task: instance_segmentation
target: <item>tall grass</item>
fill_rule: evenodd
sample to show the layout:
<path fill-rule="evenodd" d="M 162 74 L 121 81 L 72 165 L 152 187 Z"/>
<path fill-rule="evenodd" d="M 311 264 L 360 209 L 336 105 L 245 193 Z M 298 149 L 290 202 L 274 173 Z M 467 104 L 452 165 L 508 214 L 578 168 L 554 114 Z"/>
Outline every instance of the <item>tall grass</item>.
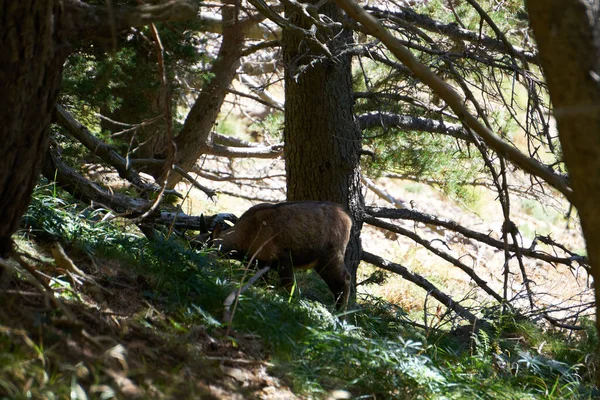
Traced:
<path fill-rule="evenodd" d="M 588 360 L 597 340 L 593 333 L 593 324 L 589 324 L 589 333 L 570 338 L 560 333 L 545 332 L 530 322 L 506 317 L 498 318 L 494 332 L 471 332 L 465 336 L 449 332 L 424 332 L 406 323 L 405 315 L 382 299 L 371 296 L 360 301 L 343 320 L 333 312 L 333 301 L 325 304 L 298 296 L 291 297 L 270 280 L 260 281 L 241 297 L 229 331 L 237 334 L 222 338 L 237 346 L 238 333 L 249 334 L 260 341 L 262 357 L 270 361 L 269 373 L 277 376 L 295 392 L 306 397 L 327 398 L 333 390 L 344 390 L 353 398 L 394 399 L 441 398 L 473 399 L 590 398 L 593 394 Z M 204 250 L 192 250 L 184 238 L 167 237 L 159 232 L 154 240 L 149 240 L 124 221 L 103 221 L 106 210 L 92 210 L 61 199 L 50 185 L 38 190 L 24 219 L 26 226 L 19 234 L 22 241 L 59 240 L 69 251 L 80 252 L 94 259 L 109 259 L 122 270 L 142 276 L 149 283 L 142 296 L 167 316 L 162 324 L 137 316 L 147 329 L 179 339 L 179 344 L 202 359 L 193 341 L 183 341 L 198 325 L 214 336 L 225 335 L 227 325 L 222 321 L 223 299 L 249 276 L 243 264 L 226 260 L 217 262 Z M 24 386 L 36 397 L 44 397 L 47 390 L 56 391 L 58 397 L 89 390 L 90 386 L 80 385 L 76 364 L 57 372 L 52 351 L 27 335 L 19 338 L 0 330 L 0 393 L 11 393 L 18 398 Z M 298 281 L 304 290 L 318 277 L 309 274 Z M 31 382 L 23 378 L 16 386 L 14 376 L 35 376 Z M 99 382 L 106 381 L 98 374 L 94 379 Z M 107 389 L 118 392 L 115 387 L 108 384 Z M 191 370 L 198 365 L 190 361 Z M 93 373 L 102 374 L 101 367 Z M 34 354 L 37 361 L 29 361 Z"/>

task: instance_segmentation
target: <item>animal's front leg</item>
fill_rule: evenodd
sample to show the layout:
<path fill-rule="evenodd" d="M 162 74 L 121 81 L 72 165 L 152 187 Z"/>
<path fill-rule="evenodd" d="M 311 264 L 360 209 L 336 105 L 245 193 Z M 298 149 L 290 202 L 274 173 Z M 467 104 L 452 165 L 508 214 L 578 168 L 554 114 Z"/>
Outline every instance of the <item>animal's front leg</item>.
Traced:
<path fill-rule="evenodd" d="M 279 265 L 278 271 L 280 279 L 281 286 L 282 286 L 290 293 L 292 291 L 295 279 L 292 264 L 287 262 L 280 262 Z"/>

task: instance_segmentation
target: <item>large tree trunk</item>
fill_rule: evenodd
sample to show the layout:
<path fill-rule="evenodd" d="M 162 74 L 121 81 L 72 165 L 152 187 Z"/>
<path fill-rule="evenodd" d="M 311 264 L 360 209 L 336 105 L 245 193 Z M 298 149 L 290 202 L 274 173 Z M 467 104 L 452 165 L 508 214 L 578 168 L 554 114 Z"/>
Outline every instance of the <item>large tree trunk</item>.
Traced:
<path fill-rule="evenodd" d="M 594 279 L 597 313 L 596 324 L 600 332 L 600 304 L 598 300 L 600 293 L 600 212 L 597 201 L 600 197 L 600 22 L 600 1 L 574 0 L 526 0 L 531 24 L 539 49 L 541 63 L 549 88 L 560 139 L 574 194 L 574 203 L 579 213 Z"/>
<path fill-rule="evenodd" d="M 11 236 L 17 229 L 22 215 L 25 211 L 42 167 L 49 141 L 48 128 L 60 86 L 63 64 L 74 41 L 89 38 L 110 38 L 113 32 L 132 26 L 142 25 L 161 20 L 180 20 L 194 16 L 197 7 L 186 1 L 174 1 L 161 5 L 145 5 L 134 8 L 114 8 L 110 20 L 106 7 L 97 7 L 75 0 L 0 0 L 0 220 L 0 256 L 5 257 L 10 252 L 12 244 Z"/>
<path fill-rule="evenodd" d="M 24 1 L 2 0 L 0 6 L 0 132 L 2 142 L 0 149 L 0 256 L 5 257 L 11 249 L 11 236 L 17 229 L 21 218 L 29 203 L 31 194 L 40 173 L 49 142 L 47 130 L 59 89 L 63 63 L 67 54 L 67 50 L 62 23 L 61 4 L 55 1 L 22 0 Z"/>
<path fill-rule="evenodd" d="M 346 255 L 346 265 L 354 280 L 361 253 L 360 239 L 362 199 L 360 188 L 359 153 L 361 146 L 361 134 L 354 120 L 353 107 L 353 94 L 351 76 L 351 55 L 338 54 L 332 58 L 317 54 L 308 47 L 306 37 L 299 36 L 296 31 L 283 30 L 283 57 L 285 65 L 285 127 L 284 134 L 288 200 L 325 200 L 340 203 L 350 212 L 354 223 L 351 239 Z M 352 31 L 334 32 L 335 38 L 326 44 L 334 55 L 352 44 Z M 335 20 L 340 20 L 341 12 L 332 1 L 318 10 Z M 286 10 L 292 23 L 310 29 L 310 24 L 292 11 Z"/>

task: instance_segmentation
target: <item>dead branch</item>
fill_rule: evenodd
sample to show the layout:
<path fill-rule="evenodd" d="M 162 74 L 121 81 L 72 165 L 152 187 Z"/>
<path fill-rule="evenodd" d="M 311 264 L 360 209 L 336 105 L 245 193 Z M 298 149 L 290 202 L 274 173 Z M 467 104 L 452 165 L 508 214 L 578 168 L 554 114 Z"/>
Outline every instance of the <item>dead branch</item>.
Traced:
<path fill-rule="evenodd" d="M 224 310 L 222 319 L 224 323 L 231 323 L 233 315 L 230 310 L 232 305 L 239 300 L 239 296 L 247 290 L 263 275 L 270 270 L 270 266 L 268 266 L 261 269 L 250 278 L 246 284 L 242 287 L 231 292 L 227 297 L 223 303 Z"/>
<path fill-rule="evenodd" d="M 254 45 L 248 47 L 242 52 L 242 56 L 248 56 L 254 53 L 268 48 L 278 47 L 282 46 L 279 40 L 271 40 L 269 41 L 264 41 Z"/>
<path fill-rule="evenodd" d="M 454 114 L 445 109 L 445 107 L 438 107 L 430 103 L 426 103 L 419 99 L 412 96 L 400 94 L 396 92 L 380 91 L 376 92 L 354 92 L 354 99 L 366 99 L 378 103 L 389 102 L 391 101 L 401 103 L 406 103 L 419 108 L 426 112 L 429 115 L 438 115 L 457 121 L 459 120 Z M 446 124 L 450 124 L 447 121 Z"/>
<path fill-rule="evenodd" d="M 524 49 L 508 44 L 503 35 L 499 36 L 500 40 L 495 38 L 463 28 L 456 24 L 452 23 L 445 24 L 437 21 L 426 15 L 418 13 L 408 7 L 392 11 L 388 10 L 384 10 L 375 6 L 368 6 L 364 8 L 380 19 L 387 19 L 405 25 L 409 24 L 433 33 L 439 33 L 451 39 L 470 42 L 485 48 L 488 51 L 494 51 L 506 54 L 513 55 L 518 58 L 526 60 L 534 64 L 539 65 L 539 61 L 537 52 L 528 51 Z"/>
<path fill-rule="evenodd" d="M 257 102 L 265 106 L 266 107 L 275 109 L 281 111 L 283 111 L 283 107 L 277 105 L 271 102 L 265 100 L 259 96 L 252 94 L 241 92 L 237 90 L 229 88 L 229 93 L 233 94 L 237 96 L 247 98 Z"/>
<path fill-rule="evenodd" d="M 442 292 L 424 277 L 411 271 L 407 268 L 399 264 L 391 262 L 369 252 L 363 251 L 361 258 L 364 261 L 386 270 L 400 275 L 405 279 L 415 284 L 428 292 L 433 297 L 448 308 L 454 311 L 460 316 L 475 325 L 486 325 L 485 321 L 478 319 L 475 315 L 455 301 L 449 296 Z"/>
<path fill-rule="evenodd" d="M 179 212 L 180 213 L 168 212 L 162 212 L 154 218 L 148 219 L 147 218 L 146 222 L 167 226 L 172 226 L 176 229 L 183 230 L 192 230 L 199 231 L 204 228 L 205 224 L 203 220 L 204 216 L 192 216 Z"/>
<path fill-rule="evenodd" d="M 404 65 L 410 69 L 414 76 L 429 87 L 447 103 L 461 120 L 483 138 L 486 143 L 499 154 L 508 158 L 521 169 L 535 176 L 539 177 L 558 190 L 568 199 L 572 200 L 573 192 L 566 178 L 522 153 L 520 150 L 506 142 L 471 114 L 465 105 L 463 97 L 429 68 L 422 63 L 396 38 L 376 19 L 353 0 L 336 0 L 337 4 L 347 12 L 349 16 L 360 22 L 370 34 L 378 38 Z"/>
<path fill-rule="evenodd" d="M 382 199 L 392 204 L 396 208 L 407 208 L 406 202 L 399 200 L 388 193 L 385 189 L 381 187 L 376 184 L 370 179 L 361 174 L 361 181 L 365 186 L 376 194 Z"/>
<path fill-rule="evenodd" d="M 189 174 L 176 164 L 172 164 L 172 170 L 173 170 L 190 182 L 190 184 L 203 192 L 211 199 L 216 195 L 216 191 L 203 185 L 198 182 Z M 162 159 L 130 159 L 129 162 L 132 165 L 152 165 L 159 166 L 163 165 L 166 161 Z M 164 192 L 168 193 L 171 191 L 166 191 Z"/>
<path fill-rule="evenodd" d="M 240 183 L 243 181 L 262 181 L 267 179 L 284 178 L 287 176 L 283 173 L 279 174 L 270 175 L 252 176 L 241 175 L 239 176 L 228 173 L 222 173 L 219 171 L 207 171 L 196 169 L 194 169 L 193 172 L 198 174 L 202 178 L 218 182 L 229 182 Z"/>
<path fill-rule="evenodd" d="M 96 6 L 77 0 L 64 0 L 64 12 L 71 15 L 64 21 L 73 21 L 72 26 L 67 30 L 74 41 L 89 39 L 110 39 L 115 33 L 133 26 L 143 26 L 154 22 L 177 21 L 187 20 L 196 16 L 198 8 L 198 2 L 183 0 L 173 0 L 160 4 L 144 4 L 136 7 L 122 6 L 118 7 Z"/>
<path fill-rule="evenodd" d="M 465 130 L 462 125 L 458 124 L 446 123 L 440 120 L 436 120 L 408 115 L 402 115 L 385 112 L 370 112 L 357 116 L 357 121 L 359 128 L 363 130 L 378 127 L 395 127 L 404 130 L 409 130 L 423 132 L 439 133 L 446 135 L 471 143 L 473 142 L 473 138 Z"/>
<path fill-rule="evenodd" d="M 226 190 L 219 190 L 219 193 L 238 198 L 253 201 L 265 202 L 270 203 L 275 203 L 285 201 L 285 193 L 282 193 L 280 197 L 264 197 L 260 196 L 246 195 L 240 192 L 234 192 Z M 278 189 L 273 189 L 271 190 L 275 191 Z"/>
<path fill-rule="evenodd" d="M 269 5 L 263 0 L 249 0 L 248 2 L 254 6 L 261 14 L 279 26 L 301 36 L 318 54 L 322 54 L 332 58 L 332 54 L 326 45 L 318 40 L 314 32 L 311 30 L 304 29 L 293 24 L 279 14 L 279 10 L 274 9 L 271 5 Z M 319 26 L 327 30 L 331 29 L 333 22 L 322 21 L 320 16 L 311 14 L 306 14 L 309 19 L 313 22 L 315 26 Z M 295 2 L 288 2 L 288 4 L 298 4 L 299 8 L 303 6 Z"/>
<path fill-rule="evenodd" d="M 253 78 L 246 74 L 240 74 L 239 77 L 240 82 L 247 86 L 251 90 L 259 96 L 260 100 L 256 100 L 267 106 L 282 111 L 284 108 L 284 104 L 278 100 L 269 92 Z"/>
<path fill-rule="evenodd" d="M 207 148 L 206 154 L 231 158 L 265 158 L 267 159 L 279 157 L 283 155 L 283 144 L 278 144 L 267 146 L 246 148 L 226 146 L 214 143 Z"/>
<path fill-rule="evenodd" d="M 13 252 L 13 256 L 15 260 L 24 271 L 28 281 L 42 294 L 51 301 L 55 308 L 61 310 L 70 323 L 76 323 L 77 321 L 74 315 L 69 308 L 64 305 L 60 299 L 56 297 L 54 291 L 37 269 L 25 262 L 19 253 Z M 8 271 L 12 271 L 15 269 L 14 265 L 10 263 L 0 256 L 0 267 L 4 268 Z"/>
<path fill-rule="evenodd" d="M 476 274 L 474 270 L 450 255 L 432 246 L 431 242 L 424 239 L 413 232 L 391 223 L 379 220 L 379 219 L 367 215 L 363 217 L 363 221 L 371 225 L 375 226 L 395 232 L 407 237 L 419 244 L 434 254 L 457 267 L 467 274 L 476 284 L 497 301 L 502 304 L 503 298 L 486 284 L 488 283 L 485 281 Z"/>
<path fill-rule="evenodd" d="M 279 35 L 280 31 L 279 27 L 269 21 L 257 21 L 253 26 L 249 28 L 246 36 L 248 39 L 259 40 L 265 40 L 270 39 L 272 44 L 275 40 Z M 202 10 L 200 16 L 198 17 L 200 24 L 199 24 L 201 31 L 208 32 L 219 34 L 223 34 L 223 20 L 221 15 L 213 12 Z"/>
<path fill-rule="evenodd" d="M 221 134 L 217 132 L 212 132 L 211 135 L 213 142 L 222 145 L 226 146 L 241 147 L 258 147 L 262 146 L 259 143 L 251 142 L 244 140 L 231 136 Z"/>
<path fill-rule="evenodd" d="M 138 216 L 142 214 L 152 205 L 149 201 L 124 195 L 120 193 L 109 192 L 98 185 L 88 180 L 76 171 L 68 166 L 61 158 L 57 144 L 49 148 L 43 170 L 43 175 L 50 181 L 55 181 L 63 188 L 70 193 L 76 198 L 81 199 L 87 202 L 98 203 L 107 208 L 114 210 L 127 216 Z"/>
<path fill-rule="evenodd" d="M 499 249 L 504 250 L 504 242 L 493 238 L 486 234 L 469 229 L 451 220 L 441 218 L 428 214 L 408 209 L 398 209 L 375 207 L 366 207 L 365 210 L 367 214 L 373 217 L 410 220 L 443 227 L 452 231 L 459 233 L 468 238 L 473 239 Z M 519 248 L 519 251 L 525 256 L 542 260 L 550 263 L 563 264 L 572 267 L 575 261 L 589 272 L 589 262 L 587 257 L 578 255 L 573 253 L 568 257 L 559 257 L 533 250 L 535 248 Z M 516 252 L 516 246 L 514 243 L 508 246 L 508 250 L 512 252 Z"/>
<path fill-rule="evenodd" d="M 99 156 L 102 160 L 116 169 L 120 177 L 127 180 L 141 190 L 156 192 L 160 191 L 160 187 L 155 184 L 145 182 L 133 168 L 128 164 L 126 159 L 119 154 L 113 147 L 105 143 L 93 135 L 86 126 L 82 124 L 78 121 L 65 109 L 61 105 L 57 104 L 55 108 L 56 112 L 55 114 L 56 122 L 66 129 L 69 133 L 95 155 Z"/>

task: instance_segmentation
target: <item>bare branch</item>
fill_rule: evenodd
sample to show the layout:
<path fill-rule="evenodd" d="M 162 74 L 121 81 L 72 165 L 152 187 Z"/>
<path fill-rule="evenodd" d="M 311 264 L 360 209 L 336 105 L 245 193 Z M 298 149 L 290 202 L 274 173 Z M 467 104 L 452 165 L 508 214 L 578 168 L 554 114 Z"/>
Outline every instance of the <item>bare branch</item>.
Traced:
<path fill-rule="evenodd" d="M 269 22 L 262 22 L 257 20 L 248 30 L 246 36 L 248 39 L 261 40 L 271 40 L 268 45 L 262 44 L 261 47 L 269 46 L 273 46 L 280 32 L 280 28 L 276 25 Z M 209 32 L 218 34 L 222 34 L 223 31 L 222 26 L 222 16 L 216 13 L 203 11 L 199 17 L 199 21 L 201 21 L 201 27 L 204 32 Z"/>
<path fill-rule="evenodd" d="M 280 178 L 284 178 L 287 176 L 284 174 L 279 174 L 260 176 L 248 176 L 244 175 L 240 176 L 229 174 L 224 175 L 218 171 L 207 171 L 194 168 L 193 172 L 205 179 L 221 182 L 234 182 L 238 183 L 242 181 L 259 181 L 269 179 Z"/>
<path fill-rule="evenodd" d="M 146 4 L 135 7 L 122 6 L 118 7 L 94 6 L 78 0 L 64 0 L 65 13 L 70 14 L 70 18 L 63 18 L 63 21 L 72 21 L 73 25 L 68 31 L 74 40 L 97 39 L 111 39 L 115 33 L 134 26 L 143 26 L 155 22 L 188 20 L 196 16 L 198 8 L 198 2 L 186 0 L 173 0 L 160 4 Z"/>
<path fill-rule="evenodd" d="M 167 226 L 172 226 L 176 229 L 185 230 L 193 230 L 200 231 L 204 227 L 203 216 L 192 216 L 181 213 L 165 212 L 161 212 L 157 217 L 153 218 L 149 218 L 144 221 L 147 223 L 152 223 Z"/>
<path fill-rule="evenodd" d="M 263 0 L 248 0 L 260 13 L 278 25 L 282 28 L 287 29 L 302 36 L 312 48 L 320 54 L 324 54 L 328 57 L 332 57 L 332 55 L 326 44 L 319 41 L 313 31 L 301 28 L 293 24 L 281 15 Z M 315 26 L 319 26 L 324 29 L 329 30 L 337 23 L 326 21 L 322 21 L 319 15 L 316 16 L 312 13 L 302 13 L 307 16 L 308 16 Z M 299 3 L 287 0 L 287 5 L 296 5 L 301 9 L 305 8 Z"/>
<path fill-rule="evenodd" d="M 390 203 L 396 208 L 407 208 L 407 204 L 403 201 L 397 199 L 391 195 L 383 188 L 377 185 L 370 179 L 361 174 L 361 182 L 369 189 L 375 193 L 381 198 Z"/>
<path fill-rule="evenodd" d="M 236 137 L 226 135 L 216 132 L 212 132 L 211 135 L 213 142 L 222 145 L 226 146 L 241 147 L 260 147 L 261 145 L 257 143 L 243 140 Z"/>
<path fill-rule="evenodd" d="M 283 193 L 278 197 L 268 197 L 248 195 L 243 194 L 241 191 L 234 192 L 226 190 L 219 190 L 219 193 L 238 198 L 253 201 L 265 202 L 270 203 L 275 203 L 285 201 L 285 193 Z M 270 189 L 275 191 L 278 189 Z"/>
<path fill-rule="evenodd" d="M 239 79 L 240 81 L 258 95 L 261 100 L 256 100 L 265 105 L 279 110 L 284 110 L 284 103 L 278 100 L 261 85 L 254 79 L 249 76 L 245 74 L 240 74 Z"/>
<path fill-rule="evenodd" d="M 128 217 L 135 217 L 140 215 L 151 207 L 152 203 L 146 200 L 135 198 L 114 192 L 109 192 L 98 185 L 86 179 L 76 171 L 68 166 L 62 159 L 58 150 L 50 146 L 42 174 L 50 181 L 56 180 L 59 185 L 70 193 L 76 198 L 82 199 L 88 202 L 96 202 L 107 208 L 111 209 Z"/>
<path fill-rule="evenodd" d="M 374 6 L 364 7 L 375 16 L 382 19 L 389 19 L 393 21 L 400 21 L 404 24 L 410 24 L 427 31 L 442 34 L 451 39 L 458 41 L 467 41 L 486 48 L 486 50 L 510 54 L 534 64 L 539 64 L 538 54 L 512 45 L 508 43 L 503 35 L 499 36 L 500 40 L 480 33 L 465 29 L 454 23 L 445 24 L 434 20 L 426 15 L 420 14 L 409 8 L 403 8 L 399 10 L 391 11 L 383 10 Z"/>
<path fill-rule="evenodd" d="M 411 271 L 407 268 L 399 264 L 391 262 L 369 252 L 363 251 L 361 259 L 364 261 L 386 270 L 400 275 L 405 279 L 413 283 L 427 291 L 432 296 L 441 303 L 458 314 L 460 316 L 474 324 L 484 324 L 485 321 L 478 319 L 475 315 L 455 301 L 449 296 L 441 291 L 424 277 Z"/>
<path fill-rule="evenodd" d="M 226 146 L 217 144 L 213 144 L 207 148 L 206 154 L 207 154 L 225 157 L 240 158 L 264 158 L 268 159 L 283 156 L 283 144 L 276 144 L 271 146 L 257 147 L 245 148 Z"/>
<path fill-rule="evenodd" d="M 171 164 L 171 169 L 178 173 L 181 176 L 188 180 L 192 185 L 206 194 L 209 198 L 213 198 L 216 194 L 214 190 L 207 187 L 199 183 L 195 179 L 176 164 Z M 129 162 L 133 165 L 139 165 L 162 166 L 166 163 L 164 159 L 130 159 Z"/>
<path fill-rule="evenodd" d="M 127 180 L 142 190 L 150 190 L 154 192 L 160 191 L 160 187 L 155 184 L 151 184 L 143 181 L 136 171 L 131 168 L 126 159 L 119 154 L 112 146 L 108 145 L 93 135 L 88 128 L 75 119 L 69 112 L 64 109 L 61 105 L 57 104 L 55 108 L 56 112 L 55 115 L 58 123 L 66 129 L 75 138 L 80 142 L 94 154 L 98 156 L 104 161 L 115 168 L 121 177 Z"/>
<path fill-rule="evenodd" d="M 357 116 L 357 122 L 361 130 L 377 127 L 395 127 L 404 130 L 410 130 L 424 132 L 438 133 L 446 135 L 472 143 L 473 139 L 471 135 L 466 132 L 462 125 L 447 123 L 442 120 L 436 121 L 436 120 L 408 115 L 403 115 L 384 112 L 370 112 Z"/>
<path fill-rule="evenodd" d="M 564 177 L 549 169 L 535 160 L 527 156 L 515 147 L 507 143 L 499 137 L 470 113 L 464 103 L 464 99 L 449 85 L 439 77 L 430 69 L 422 63 L 403 45 L 378 21 L 353 0 L 336 0 L 337 4 L 347 12 L 349 16 L 360 22 L 370 34 L 380 39 L 383 43 L 405 66 L 409 68 L 416 77 L 428 86 L 447 103 L 461 120 L 483 138 L 486 143 L 499 154 L 508 158 L 520 168 L 529 173 L 539 177 L 558 190 L 568 199 L 572 202 L 573 192 L 568 182 Z"/>
<path fill-rule="evenodd" d="M 354 97 L 357 99 L 368 99 L 376 102 L 391 101 L 407 103 L 420 108 L 429 113 L 433 113 L 437 115 L 443 115 L 443 116 L 451 119 L 458 120 L 456 116 L 446 110 L 442 107 L 436 107 L 431 104 L 422 101 L 412 96 L 404 95 L 395 92 L 391 93 L 387 92 L 354 92 Z"/>
<path fill-rule="evenodd" d="M 474 270 L 450 255 L 432 246 L 430 241 L 425 240 L 413 232 L 391 223 L 383 221 L 368 215 L 364 217 L 363 221 L 369 224 L 398 233 L 411 239 L 439 257 L 461 269 L 464 272 L 482 289 L 500 303 L 503 301 L 502 297 L 487 285 L 487 282 L 482 279 L 476 274 Z"/>
<path fill-rule="evenodd" d="M 410 220 L 443 227 L 455 232 L 459 233 L 466 237 L 473 239 L 499 249 L 504 249 L 504 242 L 493 238 L 486 234 L 471 230 L 453 221 L 408 209 L 398 209 L 374 207 L 366 207 L 365 210 L 368 215 L 375 217 L 401 219 Z M 533 248 L 519 248 L 519 251 L 525 256 L 542 260 L 551 263 L 563 264 L 571 267 L 575 261 L 589 272 L 589 262 L 586 256 L 572 255 L 569 257 L 558 257 L 534 250 Z M 516 252 L 516 247 L 514 243 L 508 246 L 508 250 L 512 252 Z"/>

